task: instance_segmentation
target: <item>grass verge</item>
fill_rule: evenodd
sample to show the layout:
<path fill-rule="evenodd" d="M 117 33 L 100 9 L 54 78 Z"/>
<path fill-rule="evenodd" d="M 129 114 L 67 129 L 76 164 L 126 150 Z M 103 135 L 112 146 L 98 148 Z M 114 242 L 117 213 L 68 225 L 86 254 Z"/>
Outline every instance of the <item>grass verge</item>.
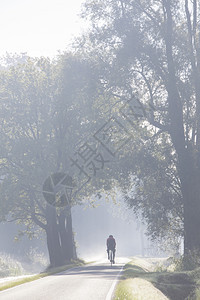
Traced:
<path fill-rule="evenodd" d="M 78 261 L 74 261 L 71 263 L 60 267 L 54 268 L 47 268 L 45 272 L 42 272 L 39 274 L 27 277 L 17 280 L 17 279 L 13 281 L 5 283 L 0 286 L 0 291 L 6 290 L 6 289 L 14 287 L 18 285 L 40 279 L 41 278 L 55 274 L 69 269 L 74 267 L 83 265 L 85 263 L 81 260 L 76 260 Z"/>
<path fill-rule="evenodd" d="M 156 271 L 149 271 L 140 265 L 137 265 L 137 260 L 134 260 L 125 265 L 123 273 L 120 281 L 115 290 L 114 300 L 143 300 L 147 299 L 160 300 L 164 299 L 177 300 L 200 300 L 200 298 L 196 298 L 200 290 L 196 290 L 197 284 L 196 278 L 200 278 L 200 269 L 198 275 L 191 271 L 189 272 L 178 272 Z"/>
<path fill-rule="evenodd" d="M 200 300 L 200 268 L 196 268 L 195 270 L 188 272 L 188 273 L 190 277 L 195 283 L 195 288 L 193 292 L 188 299 L 189 300 Z"/>

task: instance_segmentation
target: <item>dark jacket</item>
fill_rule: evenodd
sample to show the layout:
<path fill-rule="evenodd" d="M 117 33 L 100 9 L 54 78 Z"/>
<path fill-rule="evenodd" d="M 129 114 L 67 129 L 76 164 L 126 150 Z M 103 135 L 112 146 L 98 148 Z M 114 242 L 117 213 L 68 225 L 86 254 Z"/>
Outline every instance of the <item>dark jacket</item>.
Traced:
<path fill-rule="evenodd" d="M 115 249 L 116 245 L 116 242 L 114 238 L 113 237 L 109 237 L 107 240 L 107 249 L 113 249 L 111 250 Z"/>

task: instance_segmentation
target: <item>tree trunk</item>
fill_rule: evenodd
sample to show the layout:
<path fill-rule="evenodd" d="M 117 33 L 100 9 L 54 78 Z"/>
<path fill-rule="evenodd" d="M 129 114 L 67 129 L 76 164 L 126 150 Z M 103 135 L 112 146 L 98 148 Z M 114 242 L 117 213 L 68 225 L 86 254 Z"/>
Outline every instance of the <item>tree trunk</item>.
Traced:
<path fill-rule="evenodd" d="M 71 209 L 72 208 L 68 207 L 66 209 L 62 211 L 60 215 L 58 217 L 59 232 L 60 236 L 62 253 L 65 260 L 65 261 L 69 261 L 76 258 L 76 251 L 74 251 L 75 247 L 74 245 L 74 241 L 72 227 Z"/>
<path fill-rule="evenodd" d="M 178 159 L 177 169 L 181 180 L 181 188 L 183 199 L 184 221 L 184 254 L 189 254 L 192 250 L 200 251 L 200 174 L 198 165 L 197 154 L 192 152 L 185 136 L 183 113 L 183 104 L 178 88 L 172 50 L 173 46 L 173 25 L 170 1 L 165 1 L 164 4 L 167 16 L 166 21 L 166 33 L 165 37 L 166 47 L 166 52 L 168 67 L 168 77 L 166 83 L 166 89 L 168 93 L 168 110 L 170 122 L 169 131 Z"/>
<path fill-rule="evenodd" d="M 179 136 L 178 123 L 173 125 L 174 132 L 171 132 L 172 139 L 178 158 L 178 172 L 180 177 L 181 185 L 181 190 L 183 198 L 184 229 L 184 254 L 187 255 L 194 251 L 200 252 L 200 171 L 195 157 L 191 149 L 190 150 Z"/>
<path fill-rule="evenodd" d="M 50 263 L 51 267 L 55 267 L 60 266 L 64 264 L 64 261 L 61 248 L 59 235 L 57 222 L 56 217 L 56 212 L 55 208 L 47 204 L 46 211 L 47 226 L 46 229 L 47 240 L 47 244 L 49 255 Z"/>
<path fill-rule="evenodd" d="M 190 164 L 185 172 L 185 176 L 182 180 L 182 190 L 184 210 L 184 254 L 188 255 L 192 251 L 196 251 L 200 253 L 200 178 L 198 170 Z"/>

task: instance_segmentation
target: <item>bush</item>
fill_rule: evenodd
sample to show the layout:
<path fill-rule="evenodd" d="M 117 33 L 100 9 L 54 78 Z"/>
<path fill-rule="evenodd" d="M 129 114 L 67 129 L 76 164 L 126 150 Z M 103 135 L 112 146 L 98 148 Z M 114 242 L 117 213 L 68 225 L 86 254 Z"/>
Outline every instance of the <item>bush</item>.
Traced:
<path fill-rule="evenodd" d="M 199 267 L 200 267 L 200 255 L 199 251 L 191 251 L 186 255 L 182 255 L 179 259 L 175 259 L 175 263 L 176 267 L 175 266 L 176 271 L 180 271 L 185 270 L 190 271 L 195 269 Z"/>
<path fill-rule="evenodd" d="M 26 254 L 23 262 L 22 263 L 25 269 L 30 272 L 39 272 L 44 270 L 48 265 L 48 260 L 44 253 L 40 252 L 39 252 L 37 248 L 33 248 L 31 247 L 29 251 Z"/>
<path fill-rule="evenodd" d="M 24 272 L 24 270 L 20 262 L 13 258 L 9 255 L 0 253 L 0 277 L 15 276 L 19 276 L 23 274 Z"/>

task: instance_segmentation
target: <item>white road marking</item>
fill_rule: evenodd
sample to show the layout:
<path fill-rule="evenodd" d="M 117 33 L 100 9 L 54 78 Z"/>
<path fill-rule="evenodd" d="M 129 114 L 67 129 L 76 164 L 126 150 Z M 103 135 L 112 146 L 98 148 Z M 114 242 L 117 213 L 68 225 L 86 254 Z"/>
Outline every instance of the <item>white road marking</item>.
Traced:
<path fill-rule="evenodd" d="M 116 278 L 116 279 L 113 283 L 106 297 L 106 300 L 111 300 L 112 296 L 113 293 L 116 285 L 118 281 L 122 271 L 123 271 L 124 266 L 123 266 L 120 271 Z"/>

